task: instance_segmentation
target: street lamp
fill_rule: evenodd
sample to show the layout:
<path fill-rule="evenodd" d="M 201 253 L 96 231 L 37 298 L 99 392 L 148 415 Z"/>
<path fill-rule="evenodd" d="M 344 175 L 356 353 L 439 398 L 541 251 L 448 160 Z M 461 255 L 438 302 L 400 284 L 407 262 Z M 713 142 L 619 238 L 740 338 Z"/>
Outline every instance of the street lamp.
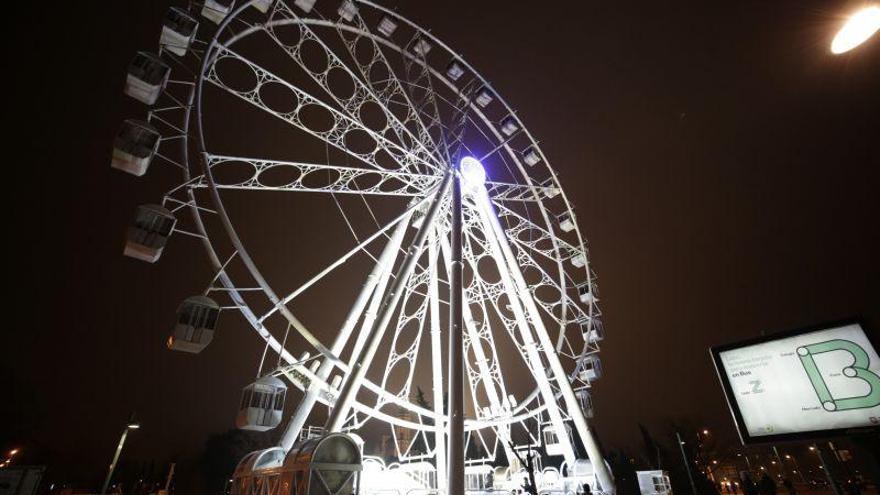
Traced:
<path fill-rule="evenodd" d="M 856 12 L 852 15 L 838 32 L 832 41 L 830 49 L 833 54 L 841 54 L 851 50 L 862 44 L 874 35 L 880 28 L 880 6 L 874 5 L 862 9 Z"/>
<path fill-rule="evenodd" d="M 12 462 L 15 455 L 19 453 L 20 449 L 16 448 L 9 451 L 8 456 L 4 462 L 0 463 L 0 467 L 8 467 Z"/>
<path fill-rule="evenodd" d="M 115 469 L 128 434 L 132 430 L 136 430 L 140 428 L 140 424 L 134 420 L 134 414 L 132 414 L 123 430 L 112 461 L 109 467 L 107 476 L 100 492 L 100 495 L 104 495 L 108 489 L 113 473 Z"/>

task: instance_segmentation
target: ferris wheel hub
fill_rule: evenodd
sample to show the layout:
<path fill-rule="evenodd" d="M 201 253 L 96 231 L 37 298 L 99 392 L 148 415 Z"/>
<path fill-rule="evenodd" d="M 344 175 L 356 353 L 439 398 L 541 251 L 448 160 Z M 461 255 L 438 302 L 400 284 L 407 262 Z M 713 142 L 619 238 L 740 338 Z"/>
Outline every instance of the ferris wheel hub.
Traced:
<path fill-rule="evenodd" d="M 460 173 L 466 187 L 471 188 L 477 188 L 484 185 L 486 180 L 486 172 L 481 162 L 472 156 L 465 156 L 460 162 L 459 167 Z"/>

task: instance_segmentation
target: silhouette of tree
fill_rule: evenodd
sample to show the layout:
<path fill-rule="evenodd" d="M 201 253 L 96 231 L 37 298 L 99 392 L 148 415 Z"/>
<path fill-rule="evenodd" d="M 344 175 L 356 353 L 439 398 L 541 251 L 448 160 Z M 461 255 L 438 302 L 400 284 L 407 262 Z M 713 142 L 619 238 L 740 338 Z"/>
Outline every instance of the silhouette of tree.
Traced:
<path fill-rule="evenodd" d="M 272 445 L 269 434 L 261 432 L 252 432 L 235 429 L 231 429 L 223 433 L 215 434 L 208 438 L 205 447 L 205 451 L 202 461 L 204 474 L 208 493 L 222 493 L 226 484 L 233 474 L 235 468 L 244 456 L 251 452 L 267 448 Z"/>
<path fill-rule="evenodd" d="M 517 458 L 522 466 L 525 468 L 528 475 L 528 485 L 523 487 L 527 493 L 534 495 L 538 495 L 535 472 L 534 460 L 535 456 L 532 453 L 532 445 L 530 441 L 527 445 L 526 459 L 524 459 L 515 448 L 512 442 L 508 442 L 511 450 Z"/>

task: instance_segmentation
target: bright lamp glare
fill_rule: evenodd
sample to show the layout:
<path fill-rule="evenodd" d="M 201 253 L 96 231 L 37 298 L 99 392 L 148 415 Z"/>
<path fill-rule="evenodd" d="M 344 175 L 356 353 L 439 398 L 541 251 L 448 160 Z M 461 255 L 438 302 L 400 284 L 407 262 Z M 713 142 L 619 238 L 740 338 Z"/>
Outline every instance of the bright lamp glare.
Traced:
<path fill-rule="evenodd" d="M 485 182 L 486 178 L 486 174 L 482 164 L 476 159 L 467 155 L 460 161 L 460 169 L 461 177 L 468 186 L 475 187 L 482 186 Z"/>
<path fill-rule="evenodd" d="M 852 16 L 840 30 L 832 41 L 831 48 L 832 53 L 839 54 L 846 52 L 865 42 L 880 29 L 880 6 L 871 6 L 858 11 Z"/>

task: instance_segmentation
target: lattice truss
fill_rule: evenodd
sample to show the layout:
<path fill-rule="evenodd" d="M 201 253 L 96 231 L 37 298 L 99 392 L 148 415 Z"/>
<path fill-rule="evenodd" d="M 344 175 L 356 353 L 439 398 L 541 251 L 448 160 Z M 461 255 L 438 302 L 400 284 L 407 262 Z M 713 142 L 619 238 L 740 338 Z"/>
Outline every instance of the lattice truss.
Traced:
<path fill-rule="evenodd" d="M 481 455 L 493 460 L 499 447 L 507 451 L 509 441 L 542 441 L 536 425 L 551 425 L 564 437 L 560 424 L 572 421 L 572 404 L 561 404 L 561 387 L 590 387 L 581 371 L 598 350 L 602 334 L 595 279 L 576 219 L 555 172 L 515 112 L 482 76 L 434 36 L 396 14 L 369 2 L 332 2 L 321 0 L 307 12 L 291 1 L 276 0 L 265 15 L 243 3 L 217 27 L 204 20 L 183 57 L 161 46 L 158 53 L 173 73 L 146 119 L 162 133 L 153 158 L 180 170 L 183 178 L 162 197 L 162 203 L 179 219 L 173 231 L 201 240 L 215 274 L 203 292 L 221 301 L 223 310 L 237 310 L 278 358 L 278 369 L 268 371 L 314 397 L 312 404 L 336 405 L 353 361 L 377 326 L 374 311 L 389 300 L 388 288 L 400 276 L 406 281 L 383 340 L 387 353 L 370 360 L 374 369 L 358 386 L 345 428 L 356 429 L 371 421 L 389 422 L 400 459 L 438 456 L 437 428 L 445 422 L 443 407 L 424 408 L 413 401 L 417 366 L 443 367 L 443 358 L 424 354 L 439 342 L 433 334 L 445 332 L 447 302 L 442 294 L 450 264 L 448 192 L 435 199 L 450 165 L 466 154 L 482 159 L 488 171 L 485 208 L 475 194 L 465 201 L 464 269 L 470 276 L 464 288 L 466 375 L 473 416 L 467 420 L 468 442 L 480 444 Z M 354 239 L 341 255 L 319 267 L 309 268 L 305 282 L 279 293 L 272 287 L 231 220 L 223 199 L 234 191 L 255 195 L 265 191 L 329 196 Z M 210 107 L 221 97 L 243 103 L 258 115 L 326 148 L 324 160 L 316 160 L 278 159 L 253 148 L 232 152 L 213 141 L 207 121 L 220 118 Z M 376 264 L 375 281 L 360 310 L 353 301 L 339 301 L 350 316 L 336 335 L 313 334 L 313 322 L 299 320 L 295 305 L 317 285 L 338 283 L 338 271 L 351 260 L 367 258 Z M 517 395 L 504 378 L 509 360 L 528 371 L 537 384 L 530 393 Z M 566 365 L 566 382 L 548 375 L 553 354 Z M 282 109 L 266 94 L 271 90 L 282 90 L 290 103 Z M 423 221 L 430 234 L 421 246 L 414 245 L 415 233 Z M 378 213 L 378 201 L 397 200 L 393 215 Z M 274 48 L 275 58 L 270 65 L 254 39 Z M 433 200 L 442 202 L 432 223 L 425 218 Z M 411 273 L 400 273 L 407 255 L 417 257 Z M 282 169 L 290 179 L 281 184 L 266 178 Z M 372 221 L 358 224 L 353 209 L 365 210 Z M 499 356 L 502 339 L 517 352 Z M 492 233 L 489 218 L 497 219 L 502 238 Z M 368 109 L 381 116 L 378 124 L 363 117 Z M 528 276 L 527 291 L 518 285 L 515 275 Z M 334 80 L 345 79 L 351 91 L 341 92 Z M 424 388 L 443 387 L 436 374 Z M 416 432 L 400 442 L 400 428 Z M 219 177 L 229 170 L 238 172 L 232 180 Z M 311 60 L 316 54 L 325 62 L 318 67 Z M 189 11 L 197 17 L 200 6 L 192 4 Z M 431 449 L 413 450 L 418 441 Z"/>

